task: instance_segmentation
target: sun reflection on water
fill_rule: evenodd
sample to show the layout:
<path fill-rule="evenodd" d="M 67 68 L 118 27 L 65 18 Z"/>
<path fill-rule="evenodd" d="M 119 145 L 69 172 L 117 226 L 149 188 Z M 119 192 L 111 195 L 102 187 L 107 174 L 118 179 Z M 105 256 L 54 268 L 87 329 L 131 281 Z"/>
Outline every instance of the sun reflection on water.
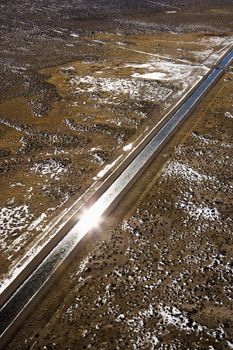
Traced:
<path fill-rule="evenodd" d="M 90 231 L 90 230 L 98 228 L 101 221 L 102 213 L 102 208 L 101 203 L 96 202 L 95 204 L 85 211 L 81 217 L 81 218 L 76 227 L 79 233 L 82 237 Z"/>

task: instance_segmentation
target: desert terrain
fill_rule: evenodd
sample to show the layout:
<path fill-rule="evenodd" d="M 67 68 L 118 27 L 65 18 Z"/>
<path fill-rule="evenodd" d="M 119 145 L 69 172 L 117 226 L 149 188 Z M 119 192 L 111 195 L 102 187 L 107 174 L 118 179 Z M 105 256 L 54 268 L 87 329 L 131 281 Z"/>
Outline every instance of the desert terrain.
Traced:
<path fill-rule="evenodd" d="M 216 61 L 232 44 L 232 6 L 230 2 L 195 2 L 191 5 L 183 1 L 158 3 L 153 1 L 105 2 L 68 1 L 62 4 L 55 2 L 14 1 L 1 5 L 1 49 L 0 124 L 1 145 L 0 273 L 2 290 L 39 247 L 53 236 L 52 224 L 83 195 L 100 184 L 138 142 L 211 68 Z M 77 258 L 61 276 L 9 344 L 9 349 L 233 349 L 232 290 L 232 163 L 233 77 L 231 66 L 224 75 L 135 185 L 116 211 L 111 214 L 77 253 Z"/>

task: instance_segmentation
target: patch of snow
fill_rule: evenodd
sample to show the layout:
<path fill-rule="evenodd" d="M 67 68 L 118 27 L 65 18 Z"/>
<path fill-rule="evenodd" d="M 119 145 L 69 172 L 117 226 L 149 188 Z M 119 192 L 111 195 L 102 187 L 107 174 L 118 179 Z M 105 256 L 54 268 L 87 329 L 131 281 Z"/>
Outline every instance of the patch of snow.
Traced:
<path fill-rule="evenodd" d="M 124 66 L 127 68 L 133 68 L 140 69 L 151 68 L 151 64 L 149 63 L 140 64 L 138 63 L 129 63 Z"/>
<path fill-rule="evenodd" d="M 226 38 L 218 36 L 208 36 L 208 38 L 205 38 L 201 40 L 201 44 L 202 43 L 205 45 L 209 45 L 211 44 L 213 46 L 222 45 L 224 42 Z"/>
<path fill-rule="evenodd" d="M 15 183 L 10 185 L 10 187 L 19 187 L 23 186 L 24 188 L 25 184 L 23 184 L 19 182 L 20 183 Z"/>
<path fill-rule="evenodd" d="M 47 225 L 47 229 L 43 228 L 44 234 L 34 244 L 30 249 L 26 251 L 26 253 L 15 266 L 14 263 L 11 268 L 3 280 L 0 281 L 0 293 L 7 288 L 10 284 L 19 274 L 26 266 L 38 253 L 46 243 L 43 241 L 48 239 L 47 234 L 48 231 L 51 227 L 51 225 Z M 20 233 L 20 242 L 16 240 L 10 245 L 8 241 L 5 248 L 9 250 L 10 255 L 14 251 L 18 251 L 25 243 L 27 239 L 30 232 L 26 232 L 25 234 Z M 65 200 L 56 207 L 50 207 L 46 212 L 46 216 L 50 212 L 54 212 L 58 207 L 62 206 L 65 202 Z M 29 214 L 28 216 L 27 225 L 25 224 L 24 230 L 32 224 L 32 219 L 35 215 Z M 4 248 L 3 241 L 3 234 L 1 237 L 1 230 L 0 233 L 0 246 Z M 1 220 L 2 220 L 0 211 L 0 226 L 2 229 Z M 57 231 L 54 231 L 53 235 L 49 237 L 51 239 Z M 18 228 L 18 222 L 14 225 Z M 42 228 L 42 222 L 40 219 L 40 224 Z M 64 210 L 64 214 L 67 212 Z M 27 208 L 26 212 L 29 210 Z M 53 222 L 52 226 L 55 224 Z M 5 232 L 4 226 L 3 229 Z"/>
<path fill-rule="evenodd" d="M 13 207 L 4 207 L 0 209 L 0 245 L 2 249 L 6 252 L 7 251 L 11 252 L 12 251 L 18 251 L 21 247 L 24 241 L 27 239 L 28 233 L 21 234 L 22 231 L 26 229 L 31 222 L 33 215 L 29 212 L 29 208 L 26 204 Z"/>
<path fill-rule="evenodd" d="M 212 47 L 212 54 L 206 57 L 205 62 L 206 65 L 210 65 L 215 63 L 223 54 L 225 54 L 232 44 L 233 42 L 233 37 L 223 37 L 214 36 L 203 39 L 201 42 L 202 45 L 203 43 L 205 47 Z"/>
<path fill-rule="evenodd" d="M 199 51 L 192 51 L 191 53 L 197 58 L 203 61 L 204 60 L 205 60 L 213 53 L 213 49 L 207 49 L 209 50 Z"/>
<path fill-rule="evenodd" d="M 80 77 L 76 77 L 71 79 L 71 83 L 74 88 L 74 91 L 79 94 L 84 93 L 90 93 L 88 94 L 98 93 L 98 99 L 101 92 L 110 94 L 109 96 L 105 96 L 105 102 L 109 103 L 119 97 L 119 95 L 127 95 L 131 99 L 137 100 L 154 101 L 165 101 L 172 92 L 172 90 L 168 88 L 159 86 L 156 82 L 153 82 L 146 84 L 142 81 L 138 79 L 122 78 L 109 78 L 88 76 Z"/>
<path fill-rule="evenodd" d="M 36 230 L 36 231 L 40 231 L 41 227 L 42 227 L 44 222 L 47 217 L 47 214 L 46 213 L 42 213 L 37 219 L 32 222 L 28 228 L 29 231 Z"/>
<path fill-rule="evenodd" d="M 76 271 L 76 276 L 80 274 L 84 271 L 88 264 L 90 260 L 91 256 L 90 254 L 86 257 L 85 257 L 79 265 L 77 272 Z M 81 279 L 78 281 L 81 282 Z"/>
<path fill-rule="evenodd" d="M 106 43 L 102 40 L 94 39 L 93 42 L 99 44 L 104 44 Z"/>
<path fill-rule="evenodd" d="M 33 217 L 33 215 L 29 214 L 29 210 L 27 205 L 22 205 L 11 208 L 4 207 L 0 209 L 0 234 L 2 238 L 2 236 L 6 230 L 11 234 L 14 234 L 14 230 L 16 229 L 20 231 L 26 227 L 27 225 L 27 219 Z"/>
<path fill-rule="evenodd" d="M 150 304 L 148 308 L 149 309 L 143 309 L 138 312 L 137 315 L 131 318 L 127 318 L 121 319 L 119 321 L 119 315 L 117 318 L 117 322 L 121 321 L 125 323 L 129 328 L 130 332 L 134 333 L 135 344 L 134 342 L 133 347 L 134 350 L 141 349 L 145 348 L 145 346 L 150 348 L 152 350 L 156 349 L 159 342 L 158 338 L 157 337 L 156 330 L 153 332 L 148 331 L 145 325 L 147 319 L 152 319 L 155 315 L 155 311 L 152 305 Z"/>
<path fill-rule="evenodd" d="M 150 79 L 148 78 L 155 79 L 165 81 L 179 81 L 183 82 L 183 81 L 188 79 L 192 82 L 195 74 L 194 73 L 197 69 L 200 70 L 200 67 L 197 65 L 192 65 L 188 63 L 190 62 L 184 63 L 178 63 L 174 61 L 150 59 L 146 65 L 142 64 L 142 65 L 138 64 L 138 65 L 133 64 L 132 67 L 139 69 L 143 69 L 148 68 L 149 72 L 143 73 L 144 74 L 133 73 L 133 76 L 144 79 L 145 78 Z M 208 67 L 201 67 L 201 74 L 204 75 L 208 71 Z"/>
<path fill-rule="evenodd" d="M 131 150 L 133 146 L 133 144 L 131 143 L 129 144 L 128 144 L 123 147 L 123 151 L 125 151 L 126 152 Z"/>
<path fill-rule="evenodd" d="M 80 35 L 75 33 L 71 33 L 70 36 L 75 38 L 79 38 L 80 36 Z"/>
<path fill-rule="evenodd" d="M 209 145 L 213 145 L 220 144 L 218 145 L 222 148 L 224 148 L 228 149 L 233 147 L 233 145 L 231 144 L 226 143 L 218 140 L 211 139 L 200 134 L 192 133 L 192 137 L 196 138 L 198 141 L 204 144 Z"/>
<path fill-rule="evenodd" d="M 227 344 L 229 348 L 229 349 L 233 349 L 233 341 L 228 341 L 227 339 Z"/>
<path fill-rule="evenodd" d="M 65 67 L 61 70 L 64 71 L 75 71 L 75 68 L 72 66 L 68 66 L 66 67 Z"/>
<path fill-rule="evenodd" d="M 171 307 L 165 306 L 160 306 L 159 309 L 159 313 L 162 317 L 164 323 L 168 325 L 172 325 L 181 330 L 185 330 L 189 332 L 193 331 L 193 327 L 195 324 L 195 331 L 197 332 L 201 332 L 203 331 L 203 327 L 199 324 L 198 324 L 194 321 L 190 327 L 189 324 L 189 320 L 186 314 L 179 311 L 176 307 L 172 306 Z"/>
<path fill-rule="evenodd" d="M 60 34 L 63 34 L 63 32 L 59 30 L 54 29 L 53 31 Z"/>
<path fill-rule="evenodd" d="M 123 47 L 128 46 L 123 42 L 120 41 L 116 42 L 116 44 L 122 47 L 123 45 Z"/>
<path fill-rule="evenodd" d="M 104 159 L 97 153 L 94 151 L 93 152 L 92 150 L 91 155 L 94 159 L 94 162 L 101 165 L 105 163 Z"/>
<path fill-rule="evenodd" d="M 225 117 L 232 119 L 233 119 L 233 115 L 229 112 L 227 112 L 223 115 L 225 115 Z"/>
<path fill-rule="evenodd" d="M 211 181 L 215 181 L 215 177 L 210 177 L 200 173 L 189 166 L 185 164 L 183 164 L 177 161 L 171 161 L 165 168 L 162 173 L 163 176 L 168 176 L 170 177 L 175 176 L 179 176 L 188 181 L 195 182 Z"/>
<path fill-rule="evenodd" d="M 158 72 L 155 72 L 151 73 L 147 73 L 143 74 L 135 73 L 132 75 L 132 77 L 137 78 L 139 78 L 147 80 L 164 80 L 166 78 L 166 74 L 164 73 Z"/>
<path fill-rule="evenodd" d="M 41 161 L 34 164 L 30 169 L 30 170 L 35 172 L 39 174 L 40 176 L 49 175 L 50 175 L 50 178 L 55 178 L 55 180 L 58 180 L 63 174 L 67 172 L 67 168 L 60 162 L 51 158 L 51 159 Z"/>
<path fill-rule="evenodd" d="M 220 218 L 220 214 L 217 209 L 218 208 L 211 208 L 207 206 L 201 205 L 198 206 L 190 201 L 188 202 L 182 202 L 182 201 L 178 203 L 177 202 L 176 207 L 179 208 L 184 209 L 188 214 L 191 217 L 198 221 L 199 220 L 207 220 L 212 221 L 219 220 Z"/>

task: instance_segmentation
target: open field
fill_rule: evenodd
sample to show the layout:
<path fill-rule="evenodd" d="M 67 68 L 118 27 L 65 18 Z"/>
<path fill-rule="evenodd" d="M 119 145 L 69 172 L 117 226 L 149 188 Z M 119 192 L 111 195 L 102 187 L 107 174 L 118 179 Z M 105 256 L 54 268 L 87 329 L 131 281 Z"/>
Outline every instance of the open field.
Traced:
<path fill-rule="evenodd" d="M 113 164 L 117 165 L 116 160 L 122 159 L 133 146 L 135 141 L 160 119 L 208 70 L 215 59 L 227 49 L 232 37 L 223 30 L 219 33 L 189 32 L 190 29 L 172 32 L 153 27 L 150 22 L 156 19 L 143 15 L 139 22 L 134 18 L 140 14 L 126 13 L 121 21 L 128 22 L 131 15 L 134 26 L 122 24 L 112 28 L 105 28 L 106 21 L 102 21 L 103 30 L 95 30 L 69 31 L 69 38 L 58 31 L 46 24 L 46 30 L 53 30 L 60 39 L 50 38 L 51 44 L 47 42 L 47 36 L 34 28 L 36 34 L 31 36 L 32 46 L 22 62 L 22 54 L 18 55 L 19 50 L 24 52 L 22 40 L 28 31 L 21 28 L 21 23 L 15 22 L 20 30 L 6 34 L 2 46 L 15 42 L 16 47 L 11 53 L 11 60 L 6 49 L 1 52 L 4 59 L 2 90 L 0 106 L 1 140 L 1 189 L 0 197 L 2 208 L 0 213 L 1 229 L 1 265 L 0 272 L 3 280 L 14 272 L 14 268 L 22 265 L 22 258 L 38 242 L 42 244 L 53 234 L 47 230 L 54 220 L 96 181 L 101 181 Z M 169 13 L 156 9 L 154 15 L 157 19 L 157 12 L 170 23 L 169 17 L 176 17 L 180 12 Z M 61 57 L 69 62 L 55 65 L 57 52 L 69 53 L 69 57 Z M 208 10 L 203 14 L 212 18 L 213 13 Z M 53 47 L 57 42 L 64 47 Z M 70 51 L 75 50 L 76 57 L 72 56 Z M 187 18 L 191 15 L 189 11 L 185 10 Z M 227 14 L 223 12 L 222 16 L 228 18 Z M 95 26 L 91 19 L 88 23 Z M 1 29 L 7 31 L 7 25 Z M 31 56 L 34 49 L 38 51 Z M 34 61 L 40 57 L 40 62 Z M 28 24 L 26 20 L 23 26 Z"/>
<path fill-rule="evenodd" d="M 93 242 L 98 239 L 99 243 L 87 247 L 80 253 L 81 263 L 74 262 L 66 273 L 42 302 L 11 344 L 8 349 L 22 348 L 45 349 L 93 349 L 185 349 L 231 349 L 232 344 L 232 232 L 231 209 L 232 187 L 231 179 L 232 165 L 231 159 L 232 147 L 232 70 L 230 70 L 213 89 L 144 175 L 116 213 L 102 226 Z"/>
<path fill-rule="evenodd" d="M 79 197 L 101 183 L 146 133 L 152 127 L 206 74 L 216 60 L 233 43 L 232 4 L 227 1 L 204 2 L 194 2 L 190 7 L 183 1 L 118 1 L 94 1 L 87 5 L 85 1 L 69 1 L 65 4 L 29 0 L 21 2 L 14 1 L 1 4 L 0 45 L 0 170 L 0 286 L 1 290 L 43 243 L 53 236 L 52 224 L 72 206 Z M 231 178 L 233 99 L 232 95 L 233 77 L 231 68 L 224 76 L 185 125 L 173 139 L 116 212 L 103 225 L 88 244 L 83 244 L 76 261 L 41 303 L 10 344 L 9 349 L 166 349 L 233 349 L 232 290 L 232 237 L 231 214 L 232 187 Z"/>

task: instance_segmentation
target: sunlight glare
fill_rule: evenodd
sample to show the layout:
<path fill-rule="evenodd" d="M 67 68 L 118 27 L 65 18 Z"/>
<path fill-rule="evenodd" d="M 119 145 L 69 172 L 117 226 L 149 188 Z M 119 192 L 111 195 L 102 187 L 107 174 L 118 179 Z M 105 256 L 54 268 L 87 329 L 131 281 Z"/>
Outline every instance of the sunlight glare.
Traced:
<path fill-rule="evenodd" d="M 101 208 L 100 207 L 97 202 L 96 203 L 84 212 L 77 226 L 77 228 L 80 234 L 83 236 L 90 231 L 90 230 L 98 227 L 101 220 L 102 212 Z"/>

